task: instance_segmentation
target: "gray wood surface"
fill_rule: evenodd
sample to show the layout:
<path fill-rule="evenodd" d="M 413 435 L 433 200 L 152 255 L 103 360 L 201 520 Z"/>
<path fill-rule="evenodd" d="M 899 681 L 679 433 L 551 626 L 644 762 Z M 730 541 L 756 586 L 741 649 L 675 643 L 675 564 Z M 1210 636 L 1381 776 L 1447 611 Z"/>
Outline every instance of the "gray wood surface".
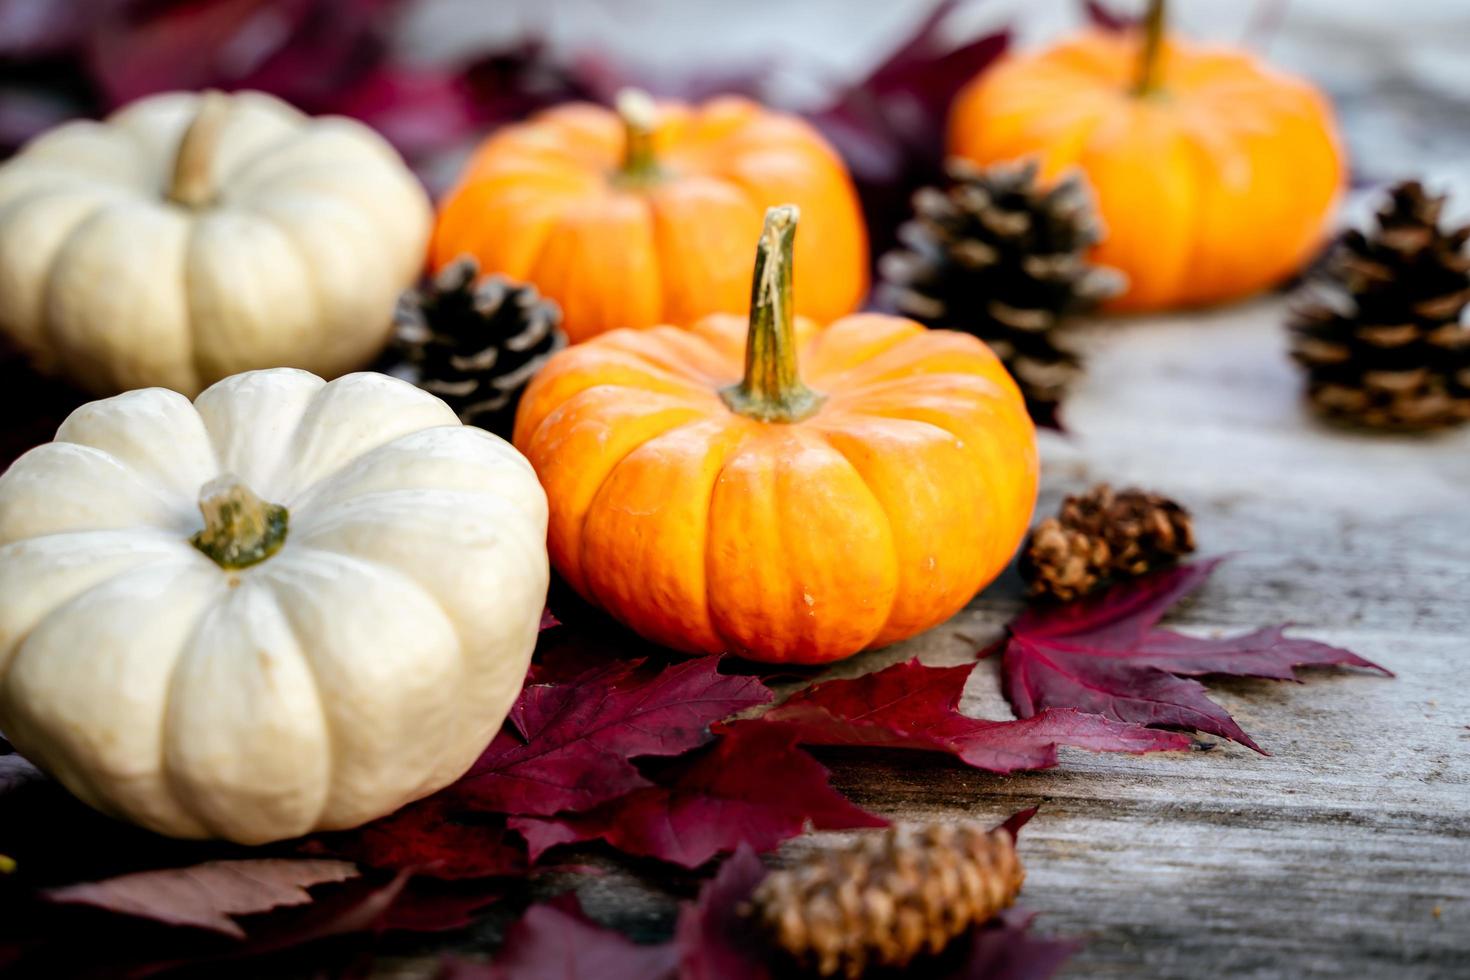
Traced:
<path fill-rule="evenodd" d="M 1062 494 L 1104 479 L 1172 494 L 1195 512 L 1203 553 L 1237 553 L 1168 624 L 1186 631 L 1235 631 L 1290 620 L 1306 635 L 1347 646 L 1397 672 L 1393 679 L 1352 671 L 1311 671 L 1304 685 L 1257 681 L 1210 682 L 1212 693 L 1272 755 L 1202 736 L 1197 751 L 1134 757 L 1065 750 L 1058 769 L 1005 778 L 907 754 L 846 753 L 827 757 L 838 785 L 862 805 L 893 818 L 1000 818 L 1026 805 L 1043 805 L 1020 842 L 1028 873 L 1023 902 L 1042 913 L 1038 929 L 1090 940 L 1064 976 L 1201 977 L 1470 977 L 1470 469 L 1470 431 L 1422 438 L 1351 435 L 1313 422 L 1299 406 L 1297 374 L 1285 355 L 1279 298 L 1205 314 L 1096 322 L 1077 334 L 1090 359 L 1087 379 L 1067 406 L 1071 435 L 1043 434 L 1043 512 L 1053 510 Z M 1002 579 L 949 623 L 907 643 L 837 666 L 829 676 L 858 674 L 916 654 L 934 665 L 964 662 L 992 640 L 1020 605 L 1018 582 Z M 609 863 L 606 874 L 579 887 L 590 914 L 650 939 L 671 929 L 676 900 L 695 888 L 693 878 Z M 972 677 L 964 710 L 984 717 L 1010 717 L 991 663 Z M 426 954 L 383 964 L 382 976 L 431 976 L 434 960 Z M 772 858 L 777 864 L 844 835 L 827 833 L 792 841 Z M 466 953 L 491 948 L 493 926 L 459 940 Z"/>

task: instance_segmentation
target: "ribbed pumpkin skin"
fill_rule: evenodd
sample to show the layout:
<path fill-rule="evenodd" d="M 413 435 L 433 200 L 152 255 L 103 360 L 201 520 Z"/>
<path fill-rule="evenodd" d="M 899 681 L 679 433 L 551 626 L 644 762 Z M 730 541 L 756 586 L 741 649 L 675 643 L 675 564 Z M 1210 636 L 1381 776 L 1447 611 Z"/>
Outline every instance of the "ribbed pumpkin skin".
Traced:
<path fill-rule="evenodd" d="M 1026 529 L 1036 496 L 1038 466 L 1034 431 L 1016 387 L 989 348 L 971 336 L 926 329 L 909 320 L 879 315 L 847 316 L 824 330 L 798 319 L 799 361 L 805 382 L 828 397 L 818 413 L 796 423 L 764 423 L 733 413 L 716 393 L 742 376 L 746 322 L 719 314 L 686 329 L 619 330 L 557 354 L 531 384 L 520 407 L 514 441 L 535 467 L 551 502 L 549 549 L 555 567 L 578 592 L 651 640 L 689 652 L 732 652 L 768 662 L 821 663 L 906 638 L 950 618 L 1005 567 Z"/>
<path fill-rule="evenodd" d="M 1044 180 L 1080 166 L 1093 187 L 1106 234 L 1092 258 L 1126 272 L 1131 285 L 1110 307 L 1122 310 L 1147 310 L 1214 303 L 1250 294 L 1291 276 L 1319 245 L 1344 182 L 1344 164 L 1329 103 L 1312 85 L 1268 68 L 1244 52 L 1166 39 L 1161 50 L 1160 90 L 1143 98 L 1132 94 L 1139 42 L 1129 36 L 1092 34 L 1040 52 L 1011 57 L 974 81 L 958 96 L 950 117 L 949 152 L 985 164 L 1034 156 L 1040 159 Z"/>
<path fill-rule="evenodd" d="M 592 104 L 565 104 L 498 131 L 480 147 L 441 206 L 430 257 L 436 269 L 466 253 L 477 257 L 483 270 L 532 283 L 564 309 L 564 328 L 574 343 L 614 328 L 690 323 L 710 313 L 744 311 L 749 304 L 750 244 L 760 234 L 765 208 L 783 202 L 798 204 L 804 217 L 796 263 L 825 273 L 807 277 L 797 298 L 798 313 L 827 321 L 855 310 L 867 291 L 868 254 L 866 232 L 851 181 L 838 157 L 812 128 L 795 117 L 770 112 L 743 98 L 723 97 L 696 107 L 661 102 L 653 149 L 667 177 L 646 187 L 623 185 L 616 178 L 624 150 L 624 125 L 615 112 Z"/>

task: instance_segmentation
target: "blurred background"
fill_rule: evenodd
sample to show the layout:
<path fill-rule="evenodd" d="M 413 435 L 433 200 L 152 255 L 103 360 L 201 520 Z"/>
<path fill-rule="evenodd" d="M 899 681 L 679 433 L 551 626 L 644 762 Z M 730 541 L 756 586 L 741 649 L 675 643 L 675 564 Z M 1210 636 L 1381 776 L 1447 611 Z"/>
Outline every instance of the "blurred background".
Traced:
<path fill-rule="evenodd" d="M 435 192 L 445 187 L 473 140 L 499 122 L 567 97 L 605 98 L 630 80 L 661 94 L 697 97 L 719 90 L 738 90 L 811 115 L 844 152 L 869 198 L 891 185 L 910 184 L 935 143 L 931 131 L 954 89 L 1008 45 L 1034 46 L 1087 22 L 1120 27 L 1139 15 L 1141 0 L 684 0 L 47 0 L 0 0 L 0 158 L 62 118 L 99 114 L 150 91 L 213 86 L 272 90 L 311 112 L 340 112 L 366 119 L 398 145 Z M 1337 103 L 1358 187 L 1416 174 L 1459 188 L 1470 184 L 1470 6 L 1462 0 L 1185 0 L 1174 5 L 1172 21 L 1188 35 L 1251 47 L 1280 67 L 1310 76 Z"/>

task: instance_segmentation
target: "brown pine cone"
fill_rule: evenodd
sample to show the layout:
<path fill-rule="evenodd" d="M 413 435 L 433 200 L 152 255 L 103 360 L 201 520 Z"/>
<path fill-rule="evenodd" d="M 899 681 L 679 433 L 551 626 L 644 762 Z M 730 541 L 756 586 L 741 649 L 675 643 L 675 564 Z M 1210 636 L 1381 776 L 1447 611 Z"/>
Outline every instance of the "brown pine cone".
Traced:
<path fill-rule="evenodd" d="M 969 332 L 986 342 L 1003 362 L 1025 396 L 1029 413 L 1038 424 L 1056 426 L 1056 413 L 1068 385 L 1082 371 L 1078 356 L 1061 341 L 1061 329 L 1072 315 L 1088 311 L 1123 288 L 1124 278 L 1115 270 L 1094 266 L 1087 260 L 1088 251 L 1103 235 L 1084 179 L 1075 174 L 1050 183 L 1039 182 L 1035 163 L 983 167 L 955 158 L 946 164 L 947 188 L 923 188 L 913 196 L 914 215 L 899 231 L 901 246 L 880 259 L 881 295 L 887 305 L 932 327 Z"/>
<path fill-rule="evenodd" d="M 510 438 L 520 397 L 527 384 L 553 354 L 565 347 L 568 340 L 559 328 L 561 314 L 556 304 L 541 297 L 534 286 L 497 275 L 482 277 L 475 259 L 464 257 L 444 267 L 427 285 L 404 294 L 396 314 L 397 336 L 394 346 L 408 379 L 447 402 L 464 422 Z"/>
<path fill-rule="evenodd" d="M 818 852 L 793 868 L 772 872 L 753 894 L 754 914 L 768 929 L 778 945 L 823 977 L 840 974 L 853 980 L 872 967 L 906 967 L 917 955 L 937 953 L 973 925 L 986 921 L 1013 903 L 1025 877 L 1011 833 L 1004 829 L 989 830 L 975 823 L 896 825 L 879 834 L 864 835 L 845 847 Z"/>
<path fill-rule="evenodd" d="M 1110 580 L 1141 575 L 1172 562 L 1196 549 L 1191 516 L 1179 504 L 1165 497 L 1133 488 L 1115 492 L 1108 484 L 1099 484 L 1083 494 L 1066 497 L 1057 517 L 1044 519 L 1032 532 L 1021 555 L 1020 570 L 1032 596 L 1046 595 L 1066 602 L 1090 592 Z"/>
<path fill-rule="evenodd" d="M 1392 430 L 1428 430 L 1470 421 L 1470 329 L 1462 315 L 1470 300 L 1470 225 L 1443 227 L 1444 196 L 1430 194 L 1415 180 L 1392 187 L 1372 230 L 1349 230 L 1339 239 L 1323 269 L 1301 293 L 1290 323 L 1293 358 L 1306 370 L 1308 402 L 1329 419 L 1361 427 Z"/>

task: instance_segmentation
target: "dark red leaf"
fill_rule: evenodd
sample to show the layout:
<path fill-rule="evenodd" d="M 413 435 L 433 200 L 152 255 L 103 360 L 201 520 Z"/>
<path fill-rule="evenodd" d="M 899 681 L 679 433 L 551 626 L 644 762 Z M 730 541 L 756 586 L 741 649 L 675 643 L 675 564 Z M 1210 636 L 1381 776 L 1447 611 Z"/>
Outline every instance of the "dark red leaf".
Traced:
<path fill-rule="evenodd" d="M 471 926 L 484 911 L 504 898 L 500 891 L 431 890 L 423 887 L 423 883 L 415 878 L 375 922 L 374 929 L 384 932 L 428 933 L 459 929 Z"/>
<path fill-rule="evenodd" d="M 0 797 L 29 785 L 45 781 L 48 777 L 27 760 L 16 754 L 0 755 Z"/>
<path fill-rule="evenodd" d="M 382 60 L 387 14 L 403 0 L 176 0 L 167 4 L 129 4 L 114 16 L 96 18 L 90 30 L 91 70 L 111 106 L 159 91 L 208 87 L 255 88 L 273 92 L 313 112 Z"/>
<path fill-rule="evenodd" d="M 196 927 L 243 939 L 246 933 L 230 916 L 258 913 L 279 907 L 308 904 L 312 899 L 306 889 L 314 885 L 347 880 L 359 874 L 354 864 L 337 860 L 264 858 L 232 861 L 214 861 L 191 867 L 142 872 L 109 879 L 50 889 L 42 894 L 51 903 L 86 905 L 125 915 L 153 920 L 167 925 Z"/>
<path fill-rule="evenodd" d="M 302 852 L 349 859 L 374 868 L 411 871 L 416 874 L 445 879 L 463 879 L 524 874 L 528 868 L 524 849 L 498 818 L 489 819 L 479 814 L 456 814 L 450 797 L 436 795 L 412 804 L 391 815 L 354 830 L 317 835 L 304 841 Z"/>
<path fill-rule="evenodd" d="M 372 127 L 411 159 L 445 147 L 447 139 L 473 132 L 482 122 L 473 91 L 461 73 L 441 70 L 414 69 L 393 65 L 382 65 L 369 72 L 344 89 L 324 107 L 335 113 L 352 116 Z"/>
<path fill-rule="evenodd" d="M 951 104 L 961 88 L 1006 51 L 1010 40 L 1006 31 L 955 45 L 945 37 L 944 24 L 959 5 L 958 0 L 942 0 L 918 23 L 909 36 L 862 80 L 838 93 L 827 107 L 811 115 L 811 120 L 836 147 L 851 170 L 862 200 L 875 259 L 895 243 L 897 227 L 910 216 L 909 197 L 916 188 L 941 181 L 945 121 Z"/>
<path fill-rule="evenodd" d="M 777 723 L 793 727 L 804 744 L 908 749 L 945 753 L 977 768 L 1003 773 L 1055 766 L 1059 744 L 1099 751 L 1140 752 L 1186 748 L 1190 743 L 1184 736 L 1149 729 L 1067 709 L 1046 711 L 1024 720 L 983 720 L 960 714 L 959 701 L 974 664 L 937 668 L 912 660 L 857 678 L 830 681 L 802 690 L 754 721 L 734 723 L 733 727 Z"/>
<path fill-rule="evenodd" d="M 678 951 L 680 980 L 769 980 L 771 954 L 765 941 L 741 910 L 768 871 L 748 844 L 742 844 L 722 863 L 716 876 L 701 888 L 697 902 L 687 903 L 681 908 L 677 922 L 674 941 Z"/>
<path fill-rule="evenodd" d="M 482 978 L 486 980 L 661 980 L 674 977 L 677 960 L 673 944 L 641 945 L 587 919 L 574 899 L 570 896 L 556 903 L 533 906 L 507 933 L 505 943 L 490 966 L 451 961 L 439 976 L 467 980 Z"/>
<path fill-rule="evenodd" d="M 1039 807 L 1033 805 L 1032 807 L 1019 811 L 1001 823 L 996 829 L 1004 829 L 1009 833 L 1013 840 L 1017 840 L 1020 832 L 1038 812 Z"/>
<path fill-rule="evenodd" d="M 558 684 L 529 684 L 509 716 L 513 729 L 502 732 L 453 792 L 469 804 L 496 812 L 547 815 L 562 811 L 584 810 L 650 784 L 629 761 L 632 757 L 680 755 L 710 740 L 709 725 L 736 712 L 770 701 L 771 693 L 758 679 L 719 674 L 719 657 L 711 656 L 673 664 L 658 670 L 641 669 L 641 661 L 611 663 Z"/>
<path fill-rule="evenodd" d="M 1129 30 L 1140 24 L 1142 7 L 1139 13 L 1126 14 L 1101 0 L 1083 0 L 1083 7 L 1088 20 L 1092 25 L 1105 31 L 1120 32 Z"/>
<path fill-rule="evenodd" d="M 1018 908 L 1004 911 L 992 922 L 973 931 L 968 949 L 959 967 L 937 980 L 1047 980 L 1073 955 L 1084 945 L 1080 940 L 1063 940 L 1037 936 L 1029 930 L 1035 915 Z"/>
<path fill-rule="evenodd" d="M 745 843 L 760 851 L 770 850 L 784 840 L 799 835 L 807 823 L 825 829 L 886 826 L 888 822 L 856 807 L 828 785 L 827 770 L 796 746 L 799 732 L 783 725 L 736 725 L 712 747 L 664 776 L 661 785 L 640 789 L 587 813 L 549 818 L 515 817 L 509 825 L 526 836 L 533 860 L 553 846 L 600 839 L 629 854 L 653 857 L 692 869 Z"/>
<path fill-rule="evenodd" d="M 1298 666 L 1350 665 L 1390 675 L 1388 671 L 1348 650 L 1309 640 L 1286 637 L 1281 627 L 1270 627 L 1236 637 L 1201 639 L 1154 628 L 1169 607 L 1204 584 L 1221 558 L 1171 568 L 1117 585 L 1096 596 L 1063 605 L 1030 607 L 1011 623 L 1004 647 L 1003 671 L 1006 694 L 1017 713 L 1025 719 L 1051 708 L 1071 707 L 1127 722 L 1198 730 L 1231 739 L 1265 754 L 1222 708 L 1207 698 L 1203 684 L 1177 676 L 1214 674 L 1290 680 Z"/>

